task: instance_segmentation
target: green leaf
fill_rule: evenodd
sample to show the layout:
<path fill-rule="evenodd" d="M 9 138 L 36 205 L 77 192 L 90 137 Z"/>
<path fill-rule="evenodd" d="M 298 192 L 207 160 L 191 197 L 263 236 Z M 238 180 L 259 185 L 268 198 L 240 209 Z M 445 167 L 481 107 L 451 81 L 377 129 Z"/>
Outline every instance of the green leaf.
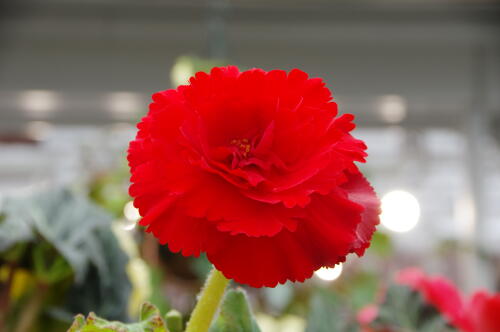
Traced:
<path fill-rule="evenodd" d="M 63 257 L 57 254 L 57 253 L 51 245 L 45 242 L 42 242 L 32 248 L 32 258 L 35 276 L 37 279 L 45 284 L 50 285 L 63 281 L 71 276 L 73 272 L 71 267 Z"/>
<path fill-rule="evenodd" d="M 168 331 L 158 309 L 149 303 L 144 303 L 141 308 L 141 318 L 140 322 L 127 324 L 121 322 L 105 320 L 97 316 L 92 312 L 91 312 L 86 319 L 83 315 L 77 315 L 75 318 L 73 323 L 67 332 L 168 332 Z"/>
<path fill-rule="evenodd" d="M 66 189 L 54 189 L 35 193 L 25 197 L 6 198 L 3 207 L 6 218 L 0 226 L 0 252 L 4 251 L 19 243 L 31 242 L 37 244 L 42 240 L 56 249 L 59 254 L 63 256 L 72 267 L 77 281 L 82 281 L 90 264 L 97 266 L 102 270 L 106 270 L 106 263 L 100 254 L 102 247 L 95 239 L 95 233 L 104 228 L 109 228 L 112 218 L 105 212 L 90 202 L 84 197 L 77 195 Z M 103 278 L 111 278 L 104 274 Z"/>
<path fill-rule="evenodd" d="M 218 317 L 212 325 L 209 332 L 261 332 L 254 318 L 249 306 L 244 289 L 236 289 L 234 290 L 229 290 L 226 294 L 223 300 Z"/>
<path fill-rule="evenodd" d="M 63 188 L 35 192 L 25 196 L 9 197 L 4 200 L 0 212 L 5 218 L 0 225 L 0 253 L 15 261 L 19 267 L 30 271 L 38 281 L 55 286 L 73 277 L 75 281 L 68 293 L 67 300 L 61 308 L 55 307 L 50 309 L 60 316 L 72 317 L 75 313 L 93 310 L 105 318 L 123 320 L 127 319 L 127 304 L 131 287 L 126 271 L 128 257 L 120 247 L 116 238 L 111 229 L 112 217 L 85 197 Z"/>
<path fill-rule="evenodd" d="M 102 229 L 100 233 L 94 234 L 94 241 L 100 248 L 98 253 L 106 264 L 106 269 L 95 265 L 90 266 L 85 276 L 83 283 L 73 285 L 67 295 L 67 299 L 66 308 L 73 313 L 94 311 L 99 315 L 109 319 L 126 320 L 128 316 L 127 312 L 131 289 L 131 285 L 125 268 L 128 262 L 128 258 L 120 247 L 114 234 L 109 229 Z"/>

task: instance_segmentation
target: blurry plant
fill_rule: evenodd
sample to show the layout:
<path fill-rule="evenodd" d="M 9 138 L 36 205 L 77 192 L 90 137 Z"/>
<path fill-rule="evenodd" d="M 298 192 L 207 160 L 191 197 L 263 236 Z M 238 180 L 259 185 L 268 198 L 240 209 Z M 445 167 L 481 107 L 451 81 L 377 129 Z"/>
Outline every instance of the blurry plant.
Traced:
<path fill-rule="evenodd" d="M 426 304 L 439 311 L 444 319 L 451 325 L 464 332 L 495 332 L 500 331 L 500 320 L 497 313 L 500 312 L 500 293 L 492 294 L 483 290 L 476 291 L 469 297 L 464 296 L 451 281 L 441 276 L 428 276 L 424 272 L 417 268 L 408 268 L 399 272 L 397 279 L 399 283 L 408 287 L 422 296 Z"/>
<path fill-rule="evenodd" d="M 309 315 L 308 315 L 306 332 L 344 332 L 357 331 L 357 327 L 354 323 L 354 319 L 349 316 L 349 306 L 335 293 L 326 289 L 317 289 L 311 298 Z"/>
<path fill-rule="evenodd" d="M 73 323 L 67 332 L 110 332 L 114 331 L 119 332 L 144 332 L 148 331 L 155 332 L 167 332 L 168 330 L 163 319 L 162 318 L 158 309 L 150 303 L 144 303 L 140 310 L 140 322 L 127 324 L 119 322 L 106 320 L 97 316 L 92 311 L 86 318 L 82 315 L 77 315 Z"/>
<path fill-rule="evenodd" d="M 495 332 L 500 331 L 500 319 L 497 318 L 500 311 L 500 293 L 492 294 L 481 290 L 475 292 L 469 297 L 465 297 L 454 285 L 451 281 L 441 276 L 429 276 L 417 268 L 407 268 L 398 273 L 396 280 L 400 285 L 390 286 L 380 302 L 367 307 L 359 312 L 358 319 L 364 331 L 371 332 L 390 332 L 394 331 L 415 332 L 419 331 L 438 332 L 454 331 L 473 332 Z"/>
<path fill-rule="evenodd" d="M 129 257 L 129 262 L 126 267 L 132 285 L 132 289 L 128 306 L 128 312 L 131 317 L 137 317 L 139 313 L 140 304 L 145 301 L 149 302 L 159 309 L 161 313 L 167 312 L 170 308 L 169 302 L 162 293 L 154 290 L 161 289 L 164 281 L 164 274 L 161 268 L 144 260 L 140 253 L 136 244 L 137 240 L 133 237 L 138 234 L 130 230 L 125 230 L 123 225 L 131 225 L 138 220 L 130 220 L 126 212 L 127 203 L 131 203 L 128 193 L 128 182 L 129 174 L 125 161 L 119 168 L 111 172 L 102 174 L 94 178 L 90 184 L 89 195 L 90 199 L 106 210 L 119 220 L 113 223 L 113 231 L 119 241 L 120 245 Z"/>
<path fill-rule="evenodd" d="M 112 172 L 105 173 L 95 177 L 89 185 L 89 197 L 97 204 L 105 209 L 116 218 L 121 218 L 123 215 L 123 210 L 125 205 L 130 199 L 128 195 L 127 188 L 129 175 L 126 166 L 125 162 Z"/>
<path fill-rule="evenodd" d="M 403 286 L 393 285 L 387 291 L 384 302 L 378 309 L 378 314 L 373 321 L 369 325 L 370 329 L 368 331 L 416 332 L 420 331 L 433 332 L 438 332 L 455 331 L 449 327 L 437 310 L 425 303 L 425 302 L 419 294 L 414 292 Z"/>
<path fill-rule="evenodd" d="M 191 258 L 192 264 L 191 262 L 191 266 L 194 272 L 197 276 L 198 278 L 202 280 L 209 272 L 212 267 L 212 265 L 208 260 L 205 254 L 201 254 L 200 256 L 195 258 Z"/>
<path fill-rule="evenodd" d="M 368 303 L 371 303 L 376 297 L 379 286 L 379 280 L 376 274 L 361 271 L 350 276 L 344 282 L 340 284 L 342 288 L 339 292 L 343 297 L 346 302 L 348 302 L 350 307 L 357 311 L 363 307 Z"/>
<path fill-rule="evenodd" d="M 289 305 L 293 299 L 294 294 L 294 290 L 291 284 L 280 284 L 273 288 L 263 288 L 263 294 L 266 301 L 269 305 L 270 309 L 275 312 L 280 313 L 284 311 Z"/>
<path fill-rule="evenodd" d="M 191 78 L 195 73 L 200 71 L 209 72 L 212 67 L 219 66 L 227 65 L 228 63 L 226 60 L 220 59 L 203 58 L 201 57 L 190 55 L 185 55 L 177 58 L 174 63 L 171 70 L 170 77 L 172 83 L 174 87 L 181 85 L 188 84 L 190 76 Z"/>
<path fill-rule="evenodd" d="M 141 308 L 139 322 L 127 324 L 115 321 L 110 321 L 100 318 L 91 312 L 86 319 L 83 315 L 77 315 L 68 332 L 111 332 L 115 331 L 120 332 L 182 332 L 183 328 L 183 323 L 180 315 L 177 311 L 172 310 L 162 317 L 159 310 L 153 305 L 149 303 L 144 303 Z M 210 328 L 210 332 L 260 332 L 248 305 L 244 290 L 236 289 L 227 292 L 221 305 L 219 315 Z"/>
<path fill-rule="evenodd" d="M 380 288 L 380 281 L 375 274 L 364 272 L 358 272 L 327 288 L 317 288 L 311 299 L 306 332 L 348 332 L 352 331 L 375 332 L 439 332 L 456 331 L 447 322 L 436 308 L 431 305 L 418 293 L 407 287 L 396 285 Z"/>
<path fill-rule="evenodd" d="M 260 330 L 256 323 L 249 306 L 245 293 L 242 289 L 238 289 L 234 290 L 229 290 L 226 294 L 223 300 L 218 318 L 214 320 L 210 329 L 209 332 L 260 332 Z"/>
<path fill-rule="evenodd" d="M 164 313 L 170 310 L 170 305 L 168 300 L 161 291 L 152 291 L 149 295 L 148 301 L 157 307 L 160 311 L 160 312 Z M 150 266 L 149 273 L 149 285 L 152 290 L 158 290 L 162 289 L 164 280 L 163 281 L 164 276 L 163 272 L 158 268 L 151 268 Z"/>
<path fill-rule="evenodd" d="M 131 317 L 136 317 L 140 314 L 138 310 L 142 302 L 149 301 L 156 306 L 160 306 L 160 312 L 165 312 L 169 309 L 165 299 L 160 292 L 153 292 L 153 289 L 160 289 L 161 277 L 158 279 L 158 273 L 151 268 L 146 263 L 141 257 L 137 246 L 134 239 L 133 232 L 124 228 L 124 222 L 119 220 L 113 223 L 112 229 L 121 247 L 127 253 L 129 260 L 126 269 L 132 285 L 132 289 L 128 303 L 128 312 Z M 161 301 L 155 301 L 158 297 Z M 152 301 L 153 296 L 155 300 Z"/>
<path fill-rule="evenodd" d="M 127 257 L 120 247 L 110 228 L 112 218 L 106 213 L 84 198 L 64 189 L 57 189 L 36 193 L 27 197 L 9 198 L 5 200 L 2 209 L 3 220 L 0 224 L 0 276 L 3 282 L 0 293 L 2 320 L 2 331 L 26 331 L 36 324 L 39 330 L 54 330 L 54 323 L 59 320 L 69 320 L 75 313 L 96 310 L 102 315 L 114 319 L 127 319 L 126 307 L 130 291 L 130 283 L 125 270 Z"/>
<path fill-rule="evenodd" d="M 384 233 L 379 231 L 374 233 L 372 239 L 370 248 L 370 252 L 384 258 L 389 257 L 394 251 L 393 244 L 392 244 L 390 236 Z"/>

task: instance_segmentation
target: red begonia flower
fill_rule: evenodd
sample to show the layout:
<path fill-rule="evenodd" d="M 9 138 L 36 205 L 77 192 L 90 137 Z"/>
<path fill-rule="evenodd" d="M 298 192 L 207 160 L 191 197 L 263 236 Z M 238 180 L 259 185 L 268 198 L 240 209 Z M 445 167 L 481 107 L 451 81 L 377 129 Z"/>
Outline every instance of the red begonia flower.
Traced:
<path fill-rule="evenodd" d="M 397 279 L 398 283 L 405 285 L 422 294 L 426 302 L 438 309 L 448 321 L 455 326 L 462 326 L 466 324 L 463 314 L 464 301 L 460 293 L 453 284 L 452 282 L 442 277 L 432 277 L 426 276 L 419 268 L 409 268 L 399 272 Z"/>
<path fill-rule="evenodd" d="M 473 294 L 470 299 L 464 299 L 462 295 L 450 281 L 441 277 L 430 277 L 425 275 L 422 271 L 417 268 L 408 268 L 400 272 L 397 277 L 397 281 L 402 284 L 406 285 L 422 294 L 426 301 L 440 311 L 450 323 L 461 331 L 468 332 L 496 332 L 500 331 L 500 294 L 490 295 L 483 291 L 479 291 Z"/>
<path fill-rule="evenodd" d="M 467 305 L 465 311 L 472 328 L 466 332 L 496 332 L 500 331 L 500 293 L 490 294 L 484 291 L 479 291 L 474 293 Z"/>
<path fill-rule="evenodd" d="M 235 67 L 213 68 L 210 74 L 200 72 L 190 79 L 190 84 L 154 94 L 149 113 L 139 123 L 137 137 L 129 144 L 128 159 L 132 174 L 130 192 L 142 217 L 140 223 L 173 251 L 192 257 L 205 252 L 209 260 L 227 277 L 255 287 L 271 286 L 288 281 L 303 281 L 323 265 L 331 267 L 344 260 L 349 253 L 363 254 L 379 221 L 379 202 L 373 190 L 353 162 L 364 162 L 366 145 L 348 134 L 354 127 L 352 115 L 337 116 L 337 107 L 323 81 L 296 69 L 289 72 L 274 70 L 267 72 L 257 69 L 241 72 Z"/>

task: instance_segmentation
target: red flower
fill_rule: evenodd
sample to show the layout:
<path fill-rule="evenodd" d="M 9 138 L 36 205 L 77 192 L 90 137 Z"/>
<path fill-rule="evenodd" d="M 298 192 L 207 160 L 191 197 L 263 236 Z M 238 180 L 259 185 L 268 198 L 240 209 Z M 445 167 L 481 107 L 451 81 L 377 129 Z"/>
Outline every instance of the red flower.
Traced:
<path fill-rule="evenodd" d="M 291 280 L 303 281 L 321 266 L 332 266 L 345 260 L 346 255 L 352 252 L 362 256 L 378 223 L 379 203 L 373 190 L 354 164 L 355 160 L 364 163 L 366 145 L 361 141 L 353 138 L 349 133 L 354 127 L 352 114 L 337 117 L 337 104 L 331 101 L 331 93 L 320 78 L 309 79 L 306 73 L 296 69 L 289 72 L 278 70 L 266 72 L 257 68 L 240 73 L 236 67 L 213 68 L 210 74 L 199 72 L 190 81 L 190 85 L 154 94 L 148 115 L 139 123 L 137 138 L 130 143 L 128 158 L 132 174 L 130 192 L 143 219 L 139 222 L 173 251 L 195 256 L 205 251 L 209 260 L 227 277 L 255 287 L 271 286 Z"/>
<path fill-rule="evenodd" d="M 450 323 L 457 327 L 467 325 L 465 321 L 463 309 L 464 303 L 462 296 L 452 283 L 447 279 L 440 277 L 428 277 L 419 268 L 409 268 L 398 272 L 397 281 L 401 284 L 408 286 L 412 289 L 421 293 L 425 300 L 440 311 Z"/>
<path fill-rule="evenodd" d="M 462 295 L 449 280 L 441 277 L 428 277 L 420 270 L 416 268 L 410 268 L 400 272 L 397 279 L 400 283 L 408 286 L 414 290 L 420 292 L 426 301 L 438 309 L 452 325 L 464 332 L 496 332 L 500 331 L 500 319 L 498 315 L 500 311 L 500 294 L 490 295 L 483 291 L 479 291 L 474 294 L 470 300 L 464 300 Z"/>
<path fill-rule="evenodd" d="M 491 295 L 484 291 L 478 291 L 473 295 L 466 308 L 466 312 L 470 322 L 470 324 L 473 328 L 465 331 L 478 332 L 496 332 L 500 331 L 500 293 L 498 293 Z"/>

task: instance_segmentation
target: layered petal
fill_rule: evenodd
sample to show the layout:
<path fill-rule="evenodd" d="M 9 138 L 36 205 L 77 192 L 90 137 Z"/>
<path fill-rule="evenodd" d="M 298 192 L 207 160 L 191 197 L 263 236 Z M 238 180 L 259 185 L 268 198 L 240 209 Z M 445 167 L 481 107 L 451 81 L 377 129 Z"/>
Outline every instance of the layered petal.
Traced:
<path fill-rule="evenodd" d="M 244 235 L 232 236 L 220 233 L 218 242 L 225 244 L 216 251 L 207 251 L 210 261 L 229 278 L 241 283 L 248 284 L 255 287 L 267 286 L 272 288 L 278 283 L 283 283 L 288 280 L 295 281 L 303 281 L 311 276 L 313 272 L 323 266 L 331 267 L 345 260 L 346 255 L 352 250 L 352 244 L 356 237 L 356 228 L 360 218 L 359 214 L 364 208 L 339 195 L 315 195 L 307 209 L 308 216 L 299 222 L 295 231 L 284 229 L 273 237 L 249 237 Z"/>
<path fill-rule="evenodd" d="M 199 218 L 203 218 L 213 223 L 219 231 L 227 232 L 231 235 L 244 234 L 251 237 L 274 236 L 285 228 L 291 231 L 295 230 L 298 224 L 305 213 L 302 209 L 297 208 L 293 209 L 289 209 L 282 205 L 267 204 L 257 201 L 249 199 L 242 195 L 239 190 L 223 181 L 217 177 L 208 175 L 203 178 L 202 183 L 183 197 L 180 203 L 186 214 L 193 217 Z"/>

